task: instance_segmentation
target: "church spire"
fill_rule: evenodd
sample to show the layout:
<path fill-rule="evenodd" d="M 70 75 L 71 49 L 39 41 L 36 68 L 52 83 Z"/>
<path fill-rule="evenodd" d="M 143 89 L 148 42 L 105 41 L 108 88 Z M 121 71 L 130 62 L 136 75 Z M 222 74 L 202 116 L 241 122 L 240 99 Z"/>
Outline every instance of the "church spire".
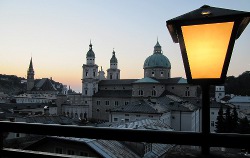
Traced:
<path fill-rule="evenodd" d="M 34 86 L 34 75 L 35 75 L 33 67 L 32 58 L 32 56 L 30 62 L 29 67 L 27 73 L 27 91 L 30 91 Z"/>
<path fill-rule="evenodd" d="M 31 57 L 29 66 L 29 70 L 33 70 L 33 68 L 32 57 Z"/>

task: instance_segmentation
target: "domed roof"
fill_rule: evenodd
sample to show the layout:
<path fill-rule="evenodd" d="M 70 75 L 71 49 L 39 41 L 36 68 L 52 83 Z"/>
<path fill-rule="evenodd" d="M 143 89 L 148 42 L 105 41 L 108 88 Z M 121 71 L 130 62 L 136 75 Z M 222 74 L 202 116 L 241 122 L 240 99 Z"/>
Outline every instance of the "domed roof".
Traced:
<path fill-rule="evenodd" d="M 110 58 L 110 63 L 118 63 L 118 61 L 115 55 L 115 51 L 113 50 L 112 54 L 113 53 L 111 60 Z"/>
<path fill-rule="evenodd" d="M 89 50 L 86 55 L 86 58 L 91 57 L 91 58 L 95 58 L 95 54 L 92 49 L 92 44 L 90 42 L 89 49 Z"/>
<path fill-rule="evenodd" d="M 145 60 L 143 68 L 145 69 L 146 68 L 171 68 L 171 64 L 169 60 L 166 56 L 162 54 L 161 47 L 158 41 L 157 42 L 154 48 L 154 54 L 150 56 Z"/>

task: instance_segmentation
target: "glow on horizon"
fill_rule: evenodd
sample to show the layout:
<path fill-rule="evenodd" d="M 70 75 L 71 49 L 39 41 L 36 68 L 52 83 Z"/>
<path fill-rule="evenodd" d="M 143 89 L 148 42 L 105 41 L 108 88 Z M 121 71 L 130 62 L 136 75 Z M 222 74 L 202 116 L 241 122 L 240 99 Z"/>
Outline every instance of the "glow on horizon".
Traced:
<path fill-rule="evenodd" d="M 164 0 L 154 1 L 140 0 L 136 1 L 132 0 L 122 1 L 110 0 L 102 1 L 94 0 L 90 1 L 74 0 L 70 1 L 64 0 L 39 0 L 35 1 L 31 0 L 0 0 L 0 74 L 16 75 L 20 77 L 26 77 L 28 66 L 32 55 L 35 74 L 35 78 L 52 78 L 57 81 L 69 86 L 77 92 L 81 92 L 82 64 L 86 64 L 86 54 L 89 48 L 88 46 L 91 39 L 96 57 L 96 64 L 105 71 L 109 68 L 109 63 L 114 47 L 118 61 L 118 67 L 121 71 L 121 79 L 138 79 L 143 78 L 143 66 L 144 60 L 151 55 L 158 36 L 164 54 L 169 58 L 172 67 L 171 72 L 172 77 L 185 77 L 184 67 L 182 61 L 179 45 L 173 42 L 166 27 L 166 21 L 172 18 L 201 7 L 205 3 L 198 1 L 191 1 L 181 0 L 172 2 Z M 243 72 L 249 70 L 249 44 L 250 30 L 248 26 L 239 39 L 235 43 L 234 49 L 228 71 L 228 76 L 232 75 L 237 76 Z M 246 0 L 239 2 L 231 0 L 210 0 L 208 5 L 224 8 L 246 11 L 249 11 L 250 1 Z"/>

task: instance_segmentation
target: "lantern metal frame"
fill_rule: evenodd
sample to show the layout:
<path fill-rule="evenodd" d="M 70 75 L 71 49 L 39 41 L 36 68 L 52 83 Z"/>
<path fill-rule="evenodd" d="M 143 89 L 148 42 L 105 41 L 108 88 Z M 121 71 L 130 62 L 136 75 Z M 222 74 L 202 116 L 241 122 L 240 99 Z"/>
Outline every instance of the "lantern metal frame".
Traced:
<path fill-rule="evenodd" d="M 204 138 L 208 136 L 210 132 L 210 97 L 209 95 L 210 85 L 215 84 L 221 84 L 225 82 L 226 76 L 234 46 L 236 40 L 242 33 L 248 24 L 250 20 L 250 13 L 248 12 L 239 11 L 219 8 L 212 7 L 205 5 L 200 8 L 190 12 L 167 21 L 167 27 L 174 42 L 179 43 L 183 60 L 185 70 L 188 84 L 196 84 L 201 86 L 202 92 L 202 134 Z M 226 22 L 232 22 L 234 23 L 229 41 L 223 66 L 222 67 L 220 78 L 192 78 L 192 76 L 188 58 L 188 56 L 183 35 L 181 28 L 183 26 L 201 25 L 208 24 L 213 24 L 224 23 Z M 203 155 L 208 155 L 210 151 L 210 147 L 205 139 L 201 146 L 202 151 L 201 151 Z"/>
<path fill-rule="evenodd" d="M 221 84 L 225 82 L 226 76 L 234 46 L 236 40 L 242 33 L 248 24 L 250 20 L 250 13 L 248 12 L 239 11 L 219 8 L 212 7 L 205 5 L 200 8 L 183 15 L 167 21 L 167 27 L 170 33 L 172 38 L 175 43 L 179 43 L 183 60 L 185 70 L 188 83 L 193 84 L 208 84 L 206 83 L 213 84 Z M 196 79 L 192 78 L 192 76 L 185 45 L 181 28 L 183 26 L 187 26 L 207 24 L 220 23 L 224 23 L 227 22 L 234 22 L 234 24 L 230 39 L 227 50 L 226 55 L 222 69 L 220 78 L 200 78 Z"/>

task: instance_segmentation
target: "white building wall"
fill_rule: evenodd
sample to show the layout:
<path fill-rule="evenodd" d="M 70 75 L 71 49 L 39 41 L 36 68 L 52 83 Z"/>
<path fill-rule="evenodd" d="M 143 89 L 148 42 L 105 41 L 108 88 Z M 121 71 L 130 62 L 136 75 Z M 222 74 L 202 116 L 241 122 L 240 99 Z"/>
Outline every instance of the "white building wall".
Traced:
<path fill-rule="evenodd" d="M 224 86 L 215 86 L 215 96 L 216 102 L 220 102 L 221 99 L 225 97 L 225 90 Z"/>
<path fill-rule="evenodd" d="M 198 109 L 192 113 L 192 124 L 191 131 L 197 132 L 201 132 L 201 111 L 202 110 Z"/>
<path fill-rule="evenodd" d="M 57 115 L 57 107 L 49 107 L 49 114 L 52 115 Z"/>
<path fill-rule="evenodd" d="M 192 131 L 192 112 L 188 112 L 176 111 L 172 111 L 171 114 L 171 126 L 174 130 L 179 131 Z"/>
<path fill-rule="evenodd" d="M 119 113 L 113 112 L 109 114 L 109 122 L 124 122 L 135 121 L 145 119 L 160 119 L 161 115 L 162 114 L 151 114 L 135 113 L 121 113 L 123 112 Z"/>
<path fill-rule="evenodd" d="M 64 105 L 62 106 L 63 112 L 64 114 L 69 117 L 75 119 L 84 118 L 84 114 L 86 111 L 87 117 L 88 119 L 89 117 L 89 106 L 85 105 Z"/>
<path fill-rule="evenodd" d="M 166 124 L 170 126 L 171 126 L 171 112 L 167 112 L 163 114 L 162 115 L 160 118 L 161 121 Z"/>

